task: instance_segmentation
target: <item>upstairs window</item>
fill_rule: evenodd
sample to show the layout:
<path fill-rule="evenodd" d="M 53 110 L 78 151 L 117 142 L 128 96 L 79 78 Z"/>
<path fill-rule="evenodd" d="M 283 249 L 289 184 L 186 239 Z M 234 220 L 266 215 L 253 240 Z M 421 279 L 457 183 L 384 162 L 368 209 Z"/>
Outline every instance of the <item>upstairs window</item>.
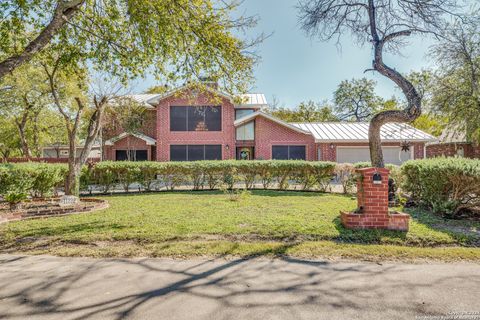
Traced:
<path fill-rule="evenodd" d="M 235 120 L 239 119 L 255 112 L 253 109 L 236 109 L 235 112 Z"/>
<path fill-rule="evenodd" d="M 248 123 L 247 123 L 236 128 L 236 140 L 239 141 L 243 141 L 254 140 L 255 138 L 255 123 L 256 122 L 252 121 Z"/>
<path fill-rule="evenodd" d="M 272 159 L 281 160 L 306 160 L 306 150 L 305 146 L 285 146 L 276 145 L 272 146 Z"/>
<path fill-rule="evenodd" d="M 170 131 L 221 131 L 222 129 L 221 120 L 222 118 L 220 106 L 170 106 Z"/>

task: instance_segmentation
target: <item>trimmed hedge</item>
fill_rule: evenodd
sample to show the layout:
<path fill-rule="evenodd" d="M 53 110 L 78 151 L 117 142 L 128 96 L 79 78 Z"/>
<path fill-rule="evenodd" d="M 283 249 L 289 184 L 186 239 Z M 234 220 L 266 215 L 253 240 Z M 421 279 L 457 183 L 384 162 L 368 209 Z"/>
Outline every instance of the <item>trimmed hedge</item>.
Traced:
<path fill-rule="evenodd" d="M 440 213 L 449 218 L 457 218 L 464 213 L 472 213 L 480 209 L 480 160 L 457 158 L 436 158 L 421 160 L 409 161 L 403 164 L 401 168 L 404 178 L 403 189 L 411 194 L 413 200 L 420 205 L 432 209 L 435 213 Z"/>
<path fill-rule="evenodd" d="M 84 168 L 82 175 L 82 186 L 95 185 L 100 186 L 106 193 L 116 184 L 122 184 L 126 192 L 133 183 L 138 183 L 143 190 L 150 190 L 159 184 L 169 190 L 173 190 L 180 185 L 191 185 L 193 190 L 208 189 L 215 189 L 221 187 L 231 189 L 237 184 L 241 184 L 244 189 L 252 189 L 255 183 L 260 183 L 263 188 L 270 188 L 275 182 L 280 190 L 288 189 L 290 181 L 300 184 L 305 191 L 323 185 L 331 179 L 336 163 L 328 162 L 284 161 L 267 160 L 247 161 L 226 160 L 222 161 L 169 162 L 122 162 L 106 161 L 98 163 L 90 169 Z"/>

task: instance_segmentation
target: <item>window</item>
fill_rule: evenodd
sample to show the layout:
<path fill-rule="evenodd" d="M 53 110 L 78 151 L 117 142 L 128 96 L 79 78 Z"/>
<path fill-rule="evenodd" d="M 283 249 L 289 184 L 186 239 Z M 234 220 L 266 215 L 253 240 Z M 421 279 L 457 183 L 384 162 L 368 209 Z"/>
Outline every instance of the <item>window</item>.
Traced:
<path fill-rule="evenodd" d="M 252 121 L 248 123 L 247 123 L 236 128 L 236 140 L 254 140 L 255 138 L 255 134 L 254 136 L 255 130 L 255 123 L 256 122 Z"/>
<path fill-rule="evenodd" d="M 305 146 L 272 146 L 272 159 L 283 160 L 306 160 L 306 155 Z"/>
<path fill-rule="evenodd" d="M 252 109 L 239 109 L 235 110 L 235 120 L 239 119 L 245 116 L 254 112 L 254 110 Z"/>
<path fill-rule="evenodd" d="M 217 106 L 170 106 L 170 131 L 221 131 L 221 107 Z"/>
<path fill-rule="evenodd" d="M 187 145 L 171 145 L 170 148 L 170 160 L 173 161 L 186 161 L 187 159 Z"/>
<path fill-rule="evenodd" d="M 222 145 L 170 145 L 170 161 L 187 161 L 210 160 L 222 160 Z"/>
<path fill-rule="evenodd" d="M 147 161 L 148 159 L 148 154 L 147 150 L 116 150 L 116 161 Z"/>

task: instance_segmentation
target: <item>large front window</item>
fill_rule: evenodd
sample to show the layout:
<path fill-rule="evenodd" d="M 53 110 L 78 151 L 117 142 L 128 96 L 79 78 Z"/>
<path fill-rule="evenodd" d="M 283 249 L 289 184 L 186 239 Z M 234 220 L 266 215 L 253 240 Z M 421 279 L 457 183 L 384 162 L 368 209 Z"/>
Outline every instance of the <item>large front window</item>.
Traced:
<path fill-rule="evenodd" d="M 187 161 L 210 160 L 222 160 L 222 150 L 221 145 L 170 145 L 170 161 Z"/>
<path fill-rule="evenodd" d="M 272 159 L 283 160 L 306 160 L 306 155 L 305 146 L 278 146 L 274 146 L 276 145 L 272 146 Z"/>
<path fill-rule="evenodd" d="M 221 106 L 170 106 L 170 131 L 221 131 L 222 128 L 221 123 Z"/>

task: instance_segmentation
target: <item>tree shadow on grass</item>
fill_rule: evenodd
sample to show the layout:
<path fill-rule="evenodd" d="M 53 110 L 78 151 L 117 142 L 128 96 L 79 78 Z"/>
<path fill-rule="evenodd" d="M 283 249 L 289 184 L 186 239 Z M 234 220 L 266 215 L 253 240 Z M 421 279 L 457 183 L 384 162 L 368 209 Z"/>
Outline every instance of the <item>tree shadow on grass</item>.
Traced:
<path fill-rule="evenodd" d="M 226 193 L 219 190 L 161 190 L 163 191 L 141 192 L 132 192 L 128 193 L 122 192 L 110 194 L 105 194 L 93 195 L 99 197 L 97 196 L 112 198 L 147 196 L 174 195 L 202 196 L 213 195 L 222 195 Z M 308 190 L 285 190 L 271 189 L 267 190 L 259 189 L 247 189 L 247 191 L 256 196 L 281 197 L 311 197 L 334 196 L 349 198 L 353 196 L 346 194 L 332 193 Z M 246 189 L 235 189 L 241 191 Z M 87 194 L 86 197 L 90 197 Z"/>
<path fill-rule="evenodd" d="M 404 245 L 407 239 L 407 232 L 389 230 L 373 229 L 351 229 L 345 228 L 341 222 L 340 215 L 334 219 L 332 221 L 339 235 L 335 240 L 339 242 L 349 243 L 370 244 L 383 244 L 386 242 L 390 244 L 402 244 Z"/>

